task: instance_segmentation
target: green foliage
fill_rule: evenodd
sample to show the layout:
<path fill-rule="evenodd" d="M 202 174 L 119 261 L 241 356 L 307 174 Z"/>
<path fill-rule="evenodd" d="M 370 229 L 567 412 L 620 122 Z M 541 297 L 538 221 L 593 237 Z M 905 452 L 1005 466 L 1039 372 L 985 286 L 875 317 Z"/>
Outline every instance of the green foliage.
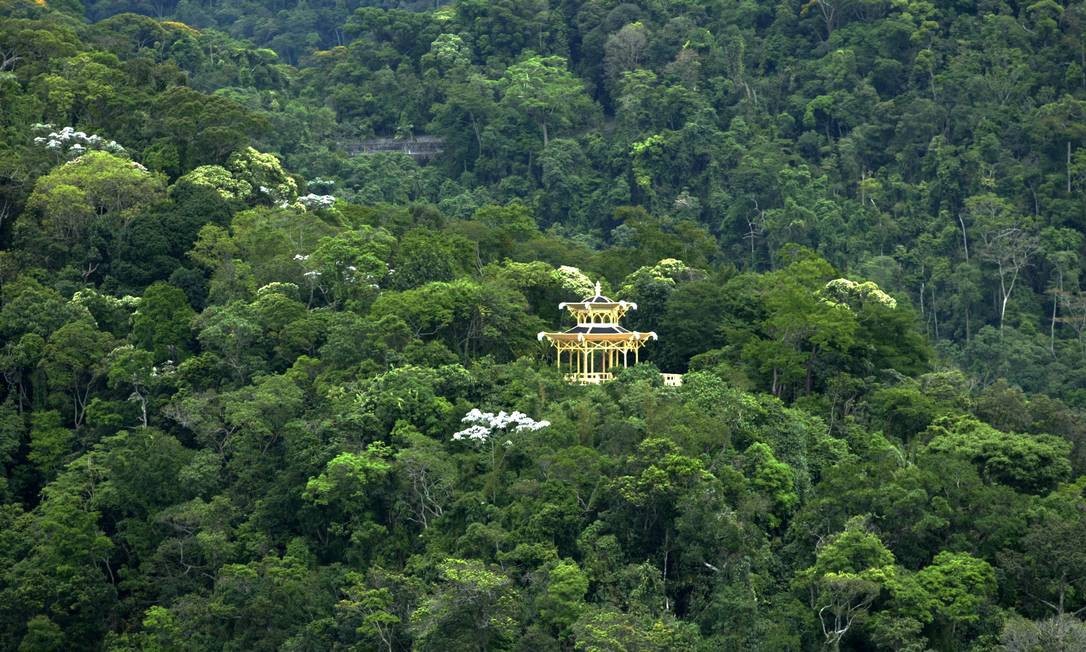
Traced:
<path fill-rule="evenodd" d="M 577 640 L 575 649 L 587 652 L 613 652 L 632 649 L 657 651 L 672 650 L 688 651 L 697 649 L 699 637 L 695 628 L 677 622 L 667 617 L 658 619 L 640 618 L 611 609 L 605 609 L 590 613 L 577 622 L 574 629 Z"/>
<path fill-rule="evenodd" d="M 247 194 L 255 194 L 259 200 L 273 204 L 292 203 L 297 196 L 297 185 L 294 179 L 288 176 L 276 156 L 263 153 L 249 147 L 233 154 L 226 165 L 233 175 L 234 182 L 233 188 L 227 187 L 228 199 L 236 198 L 241 199 Z M 248 187 L 248 193 L 242 193 Z"/>
<path fill-rule="evenodd" d="M 800 498 L 796 492 L 794 475 L 790 467 L 786 464 L 777 460 L 769 446 L 761 442 L 755 442 L 743 453 L 753 489 L 759 493 L 768 496 L 772 505 L 767 524 L 769 529 L 775 529 L 786 519 L 798 504 Z"/>
<path fill-rule="evenodd" d="M 999 432 L 990 426 L 972 418 L 944 419 L 928 429 L 929 440 L 925 448 L 929 452 L 956 456 L 974 463 L 985 479 L 1006 484 L 1022 491 L 1041 493 L 1055 488 L 1057 483 L 1068 478 L 1070 471 L 1069 457 L 1069 443 L 1054 436 L 1042 435 L 1033 436 Z"/>
<path fill-rule="evenodd" d="M 584 598 L 589 586 L 588 579 L 576 563 L 570 560 L 565 560 L 558 563 L 548 571 L 546 589 L 537 600 L 536 604 L 543 622 L 562 630 L 572 625 L 585 607 Z"/>
<path fill-rule="evenodd" d="M 566 60 L 557 56 L 531 56 L 508 67 L 499 82 L 502 98 L 501 103 L 513 111 L 528 117 L 539 125 L 544 147 L 548 146 L 550 131 L 572 125 L 575 120 L 583 119 L 585 111 L 591 111 L 591 103 L 583 91 L 582 83 L 566 70 Z"/>
<path fill-rule="evenodd" d="M 1080 649 L 1086 593 L 1082 474 L 1086 469 L 1086 301 L 1082 260 L 1086 211 L 1086 80 L 1081 53 L 1086 12 L 1080 3 L 649 3 L 482 0 L 382 3 L 347 1 L 5 0 L 0 2 L 0 650 L 530 649 L 535 650 Z M 639 352 L 641 363 L 602 386 L 567 385 L 535 333 L 569 327 L 555 305 L 591 295 L 598 280 L 609 295 L 635 303 L 623 326 L 660 335 Z M 547 428 L 463 442 L 463 415 L 506 411 L 548 420 Z M 659 372 L 685 372 L 682 387 L 666 386 Z"/>
<path fill-rule="evenodd" d="M 388 473 L 391 467 L 385 460 L 392 452 L 388 447 L 379 443 L 369 445 L 362 455 L 347 452 L 341 453 L 327 463 L 325 470 L 320 476 L 311 479 L 307 482 L 303 496 L 319 505 L 325 505 L 336 502 L 349 506 L 363 501 L 374 485 L 378 485 Z"/>
<path fill-rule="evenodd" d="M 815 609 L 822 626 L 826 644 L 836 649 L 855 624 L 862 621 L 871 605 L 886 585 L 894 580 L 896 573 L 893 554 L 884 546 L 877 536 L 865 530 L 864 519 L 857 517 L 849 521 L 844 531 L 834 536 L 819 550 L 814 564 L 798 573 L 795 582 L 797 586 L 808 589 L 810 593 L 810 606 Z"/>
<path fill-rule="evenodd" d="M 932 613 L 935 617 L 955 625 L 978 621 L 981 614 L 981 609 L 994 593 L 996 584 L 994 571 L 988 563 L 967 553 L 953 553 L 944 551 L 936 555 L 932 564 L 918 571 L 917 578 L 920 585 L 930 596 Z"/>
<path fill-rule="evenodd" d="M 40 615 L 31 619 L 26 626 L 26 633 L 19 645 L 20 652 L 31 652 L 35 651 L 50 652 L 58 652 L 64 648 L 64 638 L 62 630 L 46 616 Z"/>
<path fill-rule="evenodd" d="M 192 337 L 191 325 L 195 314 L 182 290 L 167 283 L 158 282 L 149 286 L 142 297 L 138 308 L 132 315 L 132 340 L 145 350 L 153 352 L 156 361 L 170 360 L 181 361 L 191 345 Z"/>
<path fill-rule="evenodd" d="M 508 648 L 513 642 L 513 635 L 516 630 L 516 593 L 510 580 L 503 575 L 491 571 L 478 561 L 450 558 L 439 563 L 440 584 L 410 617 L 421 649 L 443 649 L 449 645 L 462 649 L 486 650 Z"/>
<path fill-rule="evenodd" d="M 37 471 L 45 478 L 52 478 L 64 463 L 68 455 L 73 452 L 75 434 L 63 425 L 60 413 L 54 410 L 34 413 L 31 424 L 29 450 L 26 458 L 36 466 Z"/>

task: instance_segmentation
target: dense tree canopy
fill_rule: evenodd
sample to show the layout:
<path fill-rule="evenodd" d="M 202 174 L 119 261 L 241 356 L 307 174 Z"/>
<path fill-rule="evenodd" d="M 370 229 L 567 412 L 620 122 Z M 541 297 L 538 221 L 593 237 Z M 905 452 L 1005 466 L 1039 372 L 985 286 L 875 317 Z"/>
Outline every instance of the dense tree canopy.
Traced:
<path fill-rule="evenodd" d="M 473 0 L 418 2 L 198 0 L 0 0 L 0 648 L 16 650 L 1074 650 L 1086 647 L 1086 178 L 1086 5 L 1080 0 L 1029 2 Z M 600 387 L 567 385 L 535 333 L 566 326 L 556 304 L 588 295 L 598 279 L 607 294 L 637 304 L 626 325 L 659 333 L 636 365 Z M 684 374 L 681 387 L 665 386 L 659 371 Z"/>

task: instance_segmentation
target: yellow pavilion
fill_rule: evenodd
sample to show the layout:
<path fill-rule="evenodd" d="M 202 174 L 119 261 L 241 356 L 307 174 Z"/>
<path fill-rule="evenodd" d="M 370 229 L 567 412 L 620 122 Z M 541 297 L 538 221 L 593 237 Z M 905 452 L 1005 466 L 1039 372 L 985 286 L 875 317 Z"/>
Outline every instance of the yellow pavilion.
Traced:
<path fill-rule="evenodd" d="M 613 379 L 613 369 L 626 367 L 639 362 L 639 351 L 647 342 L 657 339 L 657 334 L 651 331 L 646 333 L 631 331 L 621 326 L 619 322 L 628 311 L 637 309 L 637 304 L 630 302 L 613 300 L 602 295 L 600 283 L 596 282 L 594 295 L 579 302 L 559 304 L 559 309 L 568 310 L 575 323 L 573 327 L 563 332 L 540 332 L 537 337 L 541 342 L 546 338 L 556 349 L 556 364 L 560 370 L 566 368 L 565 379 L 569 382 L 579 384 L 598 384 Z M 669 385 L 681 385 L 681 374 L 664 374 L 665 383 Z"/>

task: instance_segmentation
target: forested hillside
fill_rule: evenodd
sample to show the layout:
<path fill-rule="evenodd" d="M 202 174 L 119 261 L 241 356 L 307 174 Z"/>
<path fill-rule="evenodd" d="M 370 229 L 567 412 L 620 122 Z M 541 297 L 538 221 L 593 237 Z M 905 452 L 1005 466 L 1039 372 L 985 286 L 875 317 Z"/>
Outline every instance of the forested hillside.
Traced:
<path fill-rule="evenodd" d="M 1086 3 L 922 0 L 645 1 L 473 0 L 388 3 L 359 0 L 0 0 L 0 650 L 639 650 L 1086 650 Z M 565 328 L 557 304 L 590 295 L 597 279 L 610 296 L 639 304 L 627 325 L 659 334 L 636 366 L 601 386 L 568 385 L 536 332 Z M 408 145 L 425 136 L 436 156 L 364 152 L 369 141 Z M 684 374 L 682 387 L 665 387 L 659 371 Z"/>

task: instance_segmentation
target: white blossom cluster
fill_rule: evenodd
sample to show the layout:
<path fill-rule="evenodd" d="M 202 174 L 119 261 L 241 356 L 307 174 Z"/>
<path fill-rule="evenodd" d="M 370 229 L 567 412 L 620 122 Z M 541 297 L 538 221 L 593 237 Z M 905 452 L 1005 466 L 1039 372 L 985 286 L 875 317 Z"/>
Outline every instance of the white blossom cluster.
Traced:
<path fill-rule="evenodd" d="M 90 150 L 102 150 L 118 154 L 125 152 L 124 148 L 115 141 L 105 139 L 96 134 L 88 134 L 82 131 L 78 131 L 71 127 L 64 127 L 59 130 L 54 130 L 53 124 L 34 124 L 32 129 L 37 132 L 48 132 L 45 136 L 34 137 L 34 143 L 44 147 L 48 150 L 75 156 L 80 155 Z"/>
<path fill-rule="evenodd" d="M 511 428 L 514 432 L 531 431 L 539 430 L 550 425 L 549 421 L 543 420 L 537 421 L 518 411 L 510 413 L 502 411 L 496 414 L 489 412 L 482 412 L 478 408 L 474 408 L 465 415 L 461 421 L 472 425 L 453 434 L 452 439 L 456 441 L 471 441 L 475 443 L 484 443 L 488 441 L 495 431 L 507 430 Z"/>
<path fill-rule="evenodd" d="M 348 265 L 343 268 L 342 277 L 343 282 L 350 284 L 356 284 L 363 283 L 374 289 L 379 289 L 378 278 L 371 273 L 365 272 L 360 274 L 358 268 L 354 265 Z"/>
<path fill-rule="evenodd" d="M 303 273 L 303 275 L 309 282 L 316 282 L 321 275 L 321 272 L 317 270 L 308 270 Z M 300 263 L 306 263 L 310 258 L 310 254 L 294 254 L 293 260 Z"/>
<path fill-rule="evenodd" d="M 825 286 L 822 293 L 824 302 L 847 308 L 853 303 L 858 302 L 862 304 L 866 302 L 877 303 L 892 309 L 896 309 L 896 299 L 882 291 L 873 281 L 857 282 L 844 278 L 830 280 Z"/>
<path fill-rule="evenodd" d="M 162 365 L 161 367 L 156 365 L 151 367 L 151 376 L 153 377 L 170 376 L 176 372 L 176 367 L 173 360 L 167 359 Z"/>
<path fill-rule="evenodd" d="M 354 265 L 344 265 L 338 260 L 334 266 L 342 270 L 339 275 L 343 283 L 352 284 L 364 283 L 370 287 L 375 289 L 379 289 L 378 279 L 372 273 L 359 273 L 358 267 Z M 303 276 L 309 280 L 314 281 L 322 276 L 322 272 L 314 269 L 303 272 Z M 296 254 L 292 259 L 300 263 L 305 263 L 311 257 L 308 255 Z"/>
<path fill-rule="evenodd" d="M 327 178 L 318 176 L 307 182 L 307 186 L 311 188 L 321 188 L 327 190 L 332 189 L 336 183 L 334 179 Z"/>
<path fill-rule="evenodd" d="M 318 195 L 314 193 L 310 193 L 306 195 L 298 197 L 298 202 L 306 208 L 316 208 L 320 209 L 332 207 L 336 201 L 336 197 L 332 195 Z"/>

